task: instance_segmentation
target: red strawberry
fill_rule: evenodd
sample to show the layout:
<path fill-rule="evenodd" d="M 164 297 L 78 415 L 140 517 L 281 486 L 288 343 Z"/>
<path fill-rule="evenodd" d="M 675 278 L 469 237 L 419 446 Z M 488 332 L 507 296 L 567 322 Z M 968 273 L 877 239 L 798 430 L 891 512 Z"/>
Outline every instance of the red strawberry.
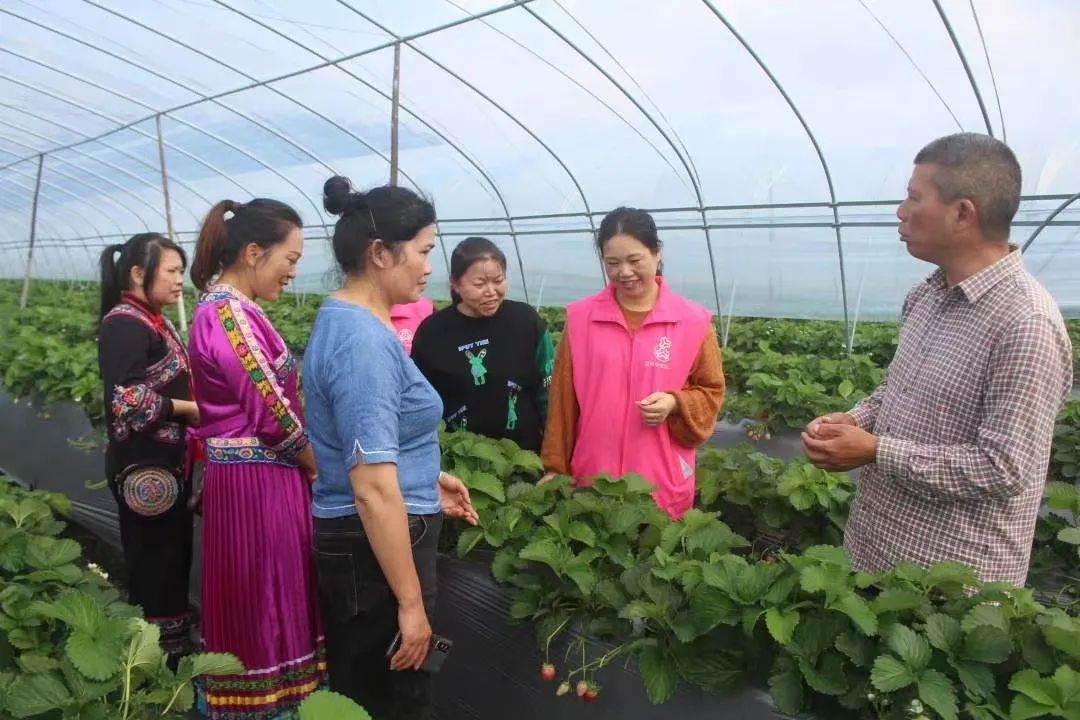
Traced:
<path fill-rule="evenodd" d="M 577 683 L 576 688 L 576 692 L 579 697 L 583 697 L 589 689 L 589 685 L 586 681 L 582 680 Z"/>
<path fill-rule="evenodd" d="M 540 674 L 543 681 L 553 681 L 556 676 L 556 669 L 552 663 L 543 663 Z"/>
<path fill-rule="evenodd" d="M 588 703 L 594 703 L 598 698 L 598 691 L 594 686 L 590 686 L 582 696 L 583 700 Z"/>

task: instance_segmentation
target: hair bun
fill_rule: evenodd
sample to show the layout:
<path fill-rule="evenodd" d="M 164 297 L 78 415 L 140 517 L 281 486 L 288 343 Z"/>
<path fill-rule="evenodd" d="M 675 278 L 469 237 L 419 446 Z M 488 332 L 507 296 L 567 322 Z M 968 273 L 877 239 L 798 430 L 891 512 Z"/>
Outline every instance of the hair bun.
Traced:
<path fill-rule="evenodd" d="M 364 194 L 352 191 L 351 181 L 345 176 L 334 176 L 325 182 L 323 192 L 323 206 L 330 214 L 343 216 L 357 209 L 365 206 L 366 198 Z"/>

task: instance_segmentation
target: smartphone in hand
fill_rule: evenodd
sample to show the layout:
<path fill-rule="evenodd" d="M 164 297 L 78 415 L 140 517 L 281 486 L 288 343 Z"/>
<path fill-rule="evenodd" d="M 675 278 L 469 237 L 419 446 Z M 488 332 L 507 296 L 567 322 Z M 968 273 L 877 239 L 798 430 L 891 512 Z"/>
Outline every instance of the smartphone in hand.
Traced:
<path fill-rule="evenodd" d="M 420 670 L 432 673 L 438 672 L 442 666 L 453 645 L 453 641 L 433 633 L 431 637 L 429 652 Z M 400 647 L 401 641 L 400 630 L 395 635 L 386 653 L 387 659 L 391 659 Z"/>

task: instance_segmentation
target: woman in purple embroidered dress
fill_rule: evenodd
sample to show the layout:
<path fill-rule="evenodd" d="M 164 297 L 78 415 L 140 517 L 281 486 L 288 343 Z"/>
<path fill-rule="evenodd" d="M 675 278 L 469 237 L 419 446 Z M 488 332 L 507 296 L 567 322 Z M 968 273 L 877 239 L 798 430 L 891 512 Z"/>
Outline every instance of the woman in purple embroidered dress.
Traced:
<path fill-rule="evenodd" d="M 105 460 L 108 484 L 117 502 L 122 545 L 128 577 L 128 600 L 143 609 L 146 619 L 160 626 L 162 645 L 173 659 L 190 651 L 189 577 L 192 551 L 192 516 L 186 505 L 185 429 L 199 420 L 196 405 L 191 401 L 188 358 L 181 339 L 160 310 L 179 301 L 186 261 L 182 248 L 158 233 L 142 233 L 121 244 L 106 247 L 101 256 L 101 295 L 99 341 L 99 366 L 103 382 L 108 439 Z"/>
<path fill-rule="evenodd" d="M 212 718 L 287 718 L 299 702 L 324 682 L 325 660 L 311 547 L 310 484 L 316 473 L 314 456 L 304 431 L 296 363 L 256 300 L 276 300 L 293 277 L 303 249 L 301 219 L 291 207 L 275 200 L 256 199 L 244 204 L 224 200 L 213 207 L 201 228 L 191 272 L 193 283 L 204 293 L 193 315 L 189 347 L 206 461 L 202 498 L 203 528 L 202 637 L 205 651 L 234 653 L 246 667 L 244 675 L 206 678 L 200 697 L 202 708 Z"/>

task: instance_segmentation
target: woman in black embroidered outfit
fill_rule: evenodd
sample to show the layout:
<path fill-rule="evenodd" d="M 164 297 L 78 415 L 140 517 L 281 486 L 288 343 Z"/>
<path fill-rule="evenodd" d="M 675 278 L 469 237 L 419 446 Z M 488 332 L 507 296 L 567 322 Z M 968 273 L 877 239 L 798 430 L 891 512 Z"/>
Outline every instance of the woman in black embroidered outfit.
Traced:
<path fill-rule="evenodd" d="M 128 574 L 129 603 L 141 606 L 147 620 L 160 626 L 162 646 L 173 657 L 190 652 L 188 588 L 192 549 L 192 515 L 187 506 L 186 461 L 186 426 L 198 423 L 198 410 L 192 399 L 187 352 L 173 325 L 161 314 L 162 307 L 179 302 L 187 259 L 183 249 L 158 233 L 144 233 L 104 250 L 101 257 L 101 298 L 99 344 L 99 364 L 104 387 L 108 443 L 106 451 L 106 476 L 118 506 L 121 537 Z"/>

